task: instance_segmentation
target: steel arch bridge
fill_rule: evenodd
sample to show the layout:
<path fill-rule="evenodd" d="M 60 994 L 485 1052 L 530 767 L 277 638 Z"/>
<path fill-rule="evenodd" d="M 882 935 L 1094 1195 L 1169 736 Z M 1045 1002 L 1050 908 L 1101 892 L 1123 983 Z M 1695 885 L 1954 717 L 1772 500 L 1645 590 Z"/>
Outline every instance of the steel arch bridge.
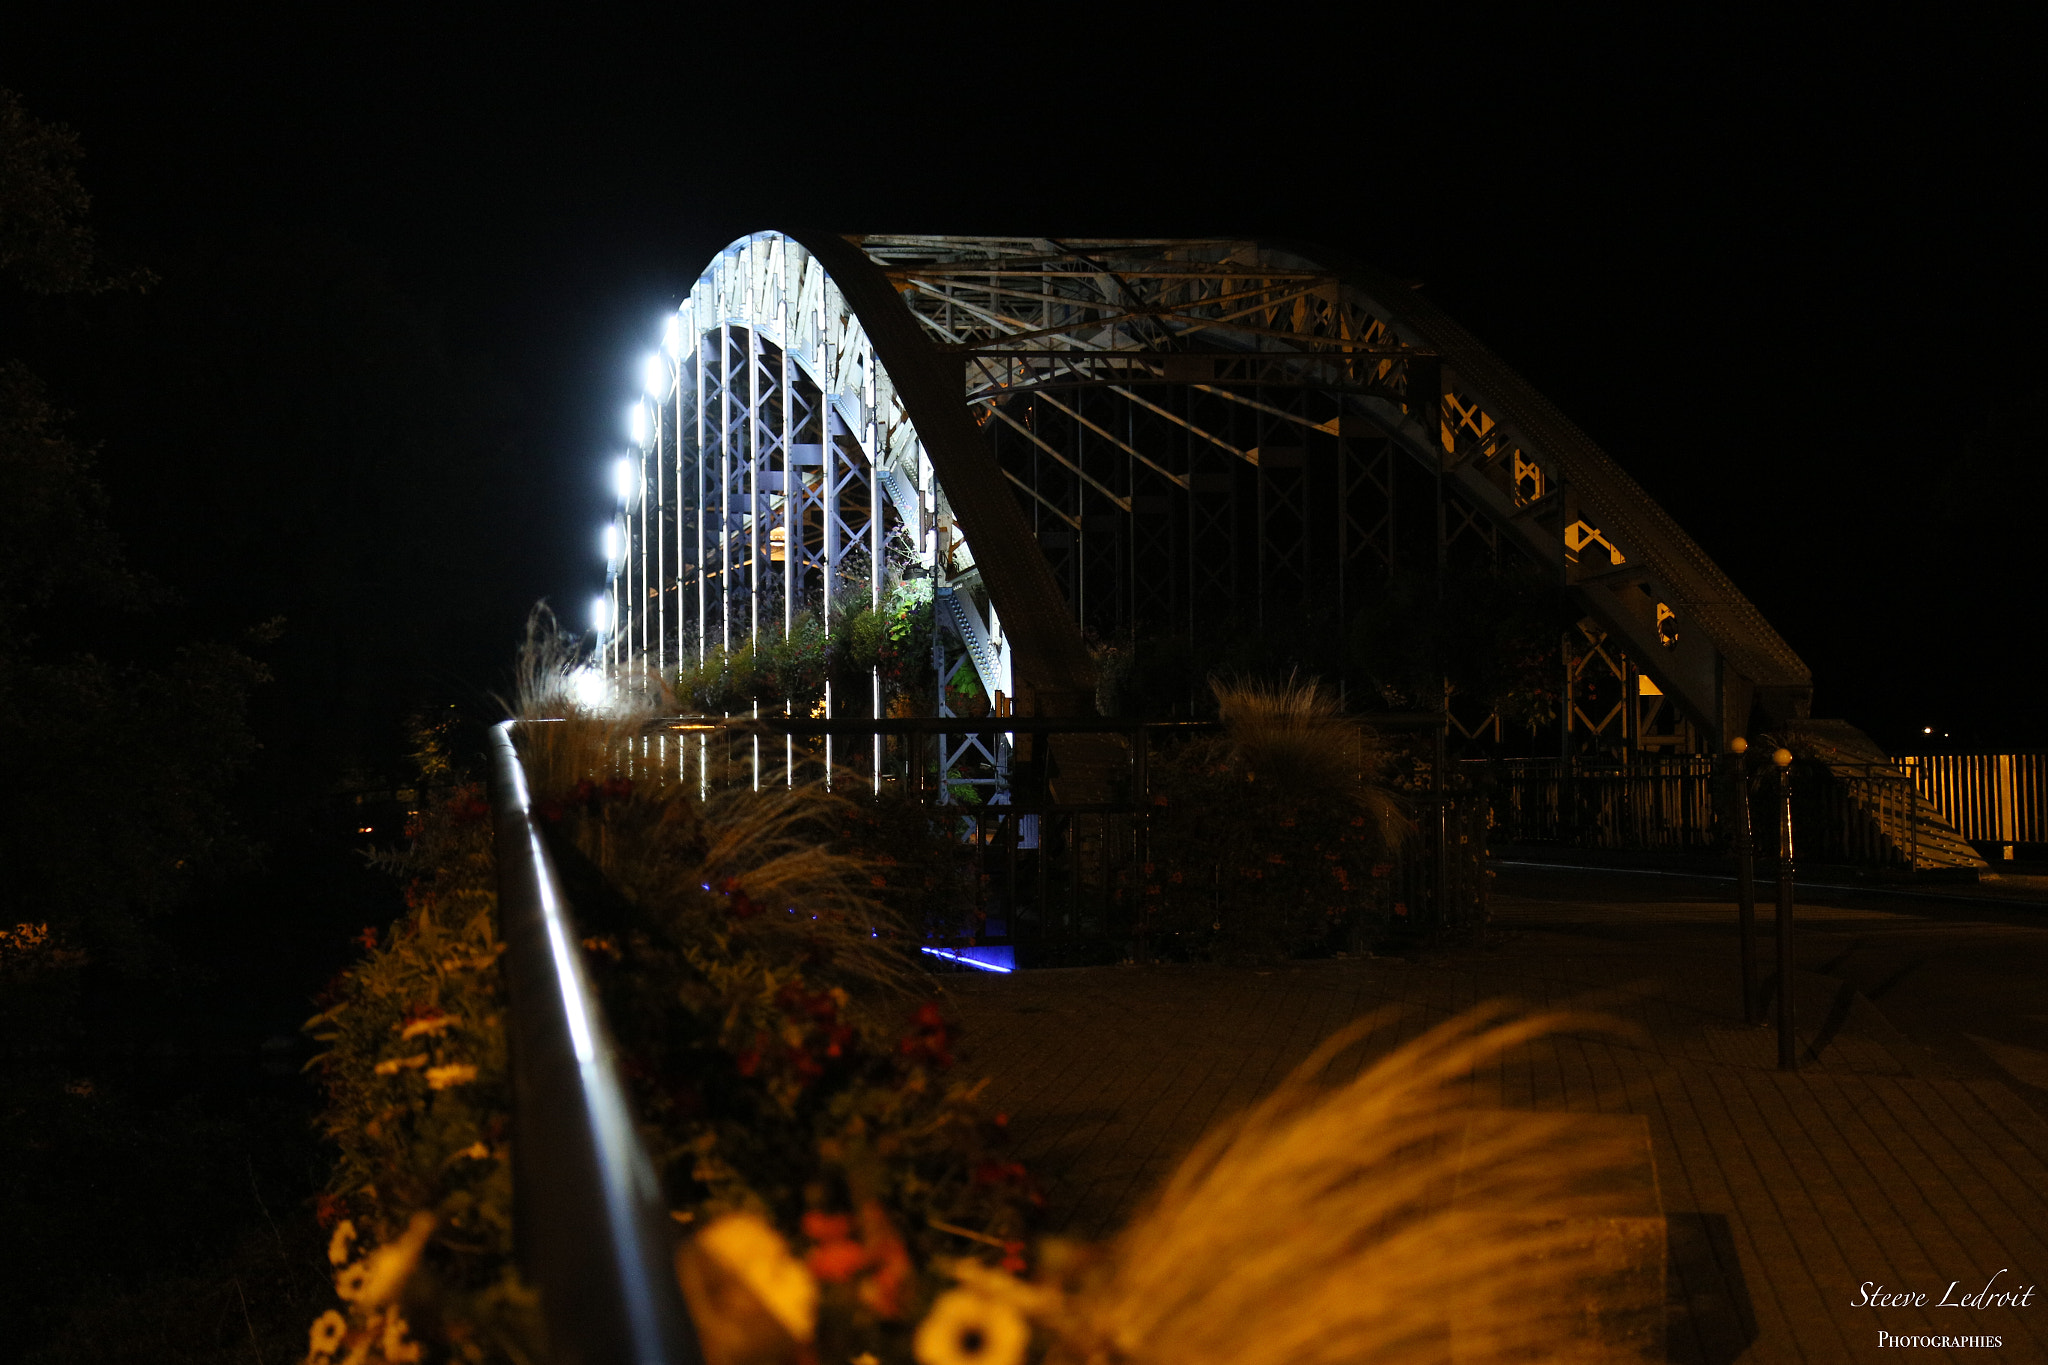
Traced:
<path fill-rule="evenodd" d="M 1671 517 L 1558 410 L 1408 284 L 1313 248 L 1269 241 L 820 235 L 760 231 L 719 252 L 671 319 L 633 411 L 634 444 L 623 466 L 599 654 L 609 667 L 667 666 L 793 627 L 800 610 L 882 600 L 893 579 L 929 580 L 937 626 L 933 665 L 942 681 L 970 667 L 1000 713 L 1077 716 L 1094 710 L 1090 634 L 1179 633 L 1281 620 L 1334 619 L 1389 575 L 1511 559 L 1554 576 L 1583 614 L 1571 648 L 1560 647 L 1563 747 L 1710 752 L 1751 725 L 1805 715 L 1812 684 L 1807 666 Z M 883 701 L 879 673 L 866 696 L 826 696 L 827 715 L 876 715 Z M 1461 730 L 1500 737 L 1498 717 L 1466 717 Z"/>

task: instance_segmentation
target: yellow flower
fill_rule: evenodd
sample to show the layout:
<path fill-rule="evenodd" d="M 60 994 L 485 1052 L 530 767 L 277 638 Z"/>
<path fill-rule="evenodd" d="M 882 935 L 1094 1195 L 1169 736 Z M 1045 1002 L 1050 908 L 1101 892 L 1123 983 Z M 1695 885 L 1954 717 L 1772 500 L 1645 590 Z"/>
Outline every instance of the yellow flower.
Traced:
<path fill-rule="evenodd" d="M 403 1069 L 414 1069 L 424 1066 L 429 1059 L 427 1054 L 418 1054 L 410 1057 L 390 1059 L 377 1064 L 374 1071 L 379 1075 L 392 1075 Z"/>
<path fill-rule="evenodd" d="M 420 1035 L 437 1036 L 460 1023 L 459 1016 L 437 1013 L 433 1013 L 420 1017 L 405 1025 L 401 1034 L 401 1040 L 409 1040 Z"/>
<path fill-rule="evenodd" d="M 743 1281 L 751 1292 L 797 1343 L 809 1343 L 814 1335 L 818 1288 L 809 1270 L 791 1254 L 781 1235 L 760 1216 L 749 1213 L 734 1213 L 719 1217 L 698 1233 L 697 1245 Z"/>
<path fill-rule="evenodd" d="M 346 1321 L 338 1311 L 328 1310 L 319 1317 L 311 1327 L 310 1336 L 310 1354 L 315 1357 L 328 1357 L 341 1345 L 346 1329 Z"/>
<path fill-rule="evenodd" d="M 350 1245 L 354 1242 L 357 1236 L 357 1231 L 352 1221 L 345 1219 L 336 1227 L 331 1239 L 328 1251 L 330 1263 L 336 1266 L 340 1266 L 348 1262 Z"/>
<path fill-rule="evenodd" d="M 1010 1305 L 968 1289 L 952 1289 L 937 1298 L 913 1338 L 913 1355 L 920 1365 L 1021 1365 L 1029 1340 L 1029 1329 L 1021 1314 Z"/>
<path fill-rule="evenodd" d="M 440 1090 L 467 1083 L 475 1079 L 478 1071 L 476 1066 L 468 1064 L 451 1064 L 428 1068 L 425 1075 L 431 1089 Z"/>
<path fill-rule="evenodd" d="M 491 1155 L 491 1150 L 487 1144 L 481 1141 L 477 1141 L 453 1154 L 450 1161 L 466 1158 L 478 1160 L 488 1159 Z"/>
<path fill-rule="evenodd" d="M 361 1295 L 363 1287 L 369 1273 L 367 1261 L 359 1262 L 344 1269 L 335 1278 L 335 1289 L 338 1296 L 345 1301 L 355 1302 Z"/>
<path fill-rule="evenodd" d="M 407 1340 L 408 1325 L 402 1315 L 395 1308 L 387 1314 L 381 1342 L 382 1350 L 386 1360 L 394 1365 L 407 1365 L 420 1359 L 422 1349 L 418 1343 Z"/>

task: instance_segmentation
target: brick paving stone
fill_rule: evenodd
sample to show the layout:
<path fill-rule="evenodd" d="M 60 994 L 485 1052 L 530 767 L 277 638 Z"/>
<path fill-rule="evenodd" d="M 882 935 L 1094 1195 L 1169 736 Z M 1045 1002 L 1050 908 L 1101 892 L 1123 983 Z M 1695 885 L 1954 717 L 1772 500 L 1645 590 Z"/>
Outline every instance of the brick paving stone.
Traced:
<path fill-rule="evenodd" d="M 2048 1277 L 2048 1124 L 1998 1081 L 1916 1076 L 1912 1049 L 1868 1001 L 1811 972 L 1795 978 L 1803 1070 L 1778 1073 L 1774 1032 L 1741 1024 L 1732 962 L 1674 961 L 1649 930 L 1657 916 L 1628 906 L 1542 907 L 1540 916 L 1629 931 L 1622 942 L 1516 928 L 1508 916 L 1509 950 L 1287 964 L 1262 972 L 1198 966 L 1143 966 L 946 977 L 952 1008 L 966 1021 L 962 1068 L 989 1075 L 988 1103 L 1010 1114 L 1014 1146 L 1047 1190 L 1050 1229 L 1099 1239 L 1127 1221 L 1205 1130 L 1269 1092 L 1328 1035 L 1360 1015 L 1382 1011 L 1369 1037 L 1332 1077 L 1341 1080 L 1435 1024 L 1483 1000 L 1510 996 L 1536 1008 L 1576 1004 L 1593 992 L 1632 1035 L 1571 1031 L 1515 1049 L 1469 1082 L 1475 1103 L 1646 1115 L 1672 1235 L 1671 1359 L 1698 1362 L 1863 1360 L 1876 1349 L 1876 1332 L 2000 1332 L 2010 1344 L 1997 1358 L 2048 1360 L 2048 1303 L 2034 1311 L 1874 1310 L 1850 1306 L 1862 1281 L 1938 1292 L 1957 1279 L 1970 1291 L 2002 1265 L 2023 1285 Z M 1677 906 L 1677 920 L 1729 914 L 1726 906 Z"/>

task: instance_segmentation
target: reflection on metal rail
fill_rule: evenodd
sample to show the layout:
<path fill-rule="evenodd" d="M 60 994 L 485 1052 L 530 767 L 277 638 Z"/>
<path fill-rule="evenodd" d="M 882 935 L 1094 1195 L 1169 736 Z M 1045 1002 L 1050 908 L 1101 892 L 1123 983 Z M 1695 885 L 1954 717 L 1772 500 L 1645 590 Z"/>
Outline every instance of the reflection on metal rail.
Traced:
<path fill-rule="evenodd" d="M 640 1142 L 614 1060 L 613 1045 L 581 962 L 577 936 L 556 871 L 532 819 L 531 800 L 508 721 L 492 731 L 489 760 L 514 1086 L 515 1227 L 523 1268 L 539 1287 L 554 1360 L 594 1365 L 698 1365 L 702 1356 L 671 1265 L 672 1232 L 654 1166 Z"/>

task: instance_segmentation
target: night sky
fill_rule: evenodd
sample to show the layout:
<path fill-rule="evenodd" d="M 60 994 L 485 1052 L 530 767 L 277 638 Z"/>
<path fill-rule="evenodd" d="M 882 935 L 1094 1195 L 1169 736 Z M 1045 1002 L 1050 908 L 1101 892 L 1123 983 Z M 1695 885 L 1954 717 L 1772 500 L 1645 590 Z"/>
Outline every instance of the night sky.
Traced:
<path fill-rule="evenodd" d="M 148 294 L 69 305 L 78 316 L 39 331 L 32 362 L 92 441 L 132 558 L 183 594 L 182 628 L 226 635 L 281 614 L 265 742 L 322 764 L 386 766 L 402 746 L 397 717 L 502 687 L 525 610 L 547 596 L 579 627 L 603 573 L 595 545 L 635 360 L 713 251 L 754 228 L 1158 235 L 1242 234 L 1318 241 L 1414 278 L 1592 435 L 1702 543 L 1814 668 L 1817 715 L 1846 717 L 1897 749 L 1926 725 L 1979 748 L 2042 746 L 2037 539 L 2042 501 L 2038 86 L 2016 34 L 1888 27 L 1794 30 L 1775 20 L 1378 28 L 1306 7 L 1238 8 L 1227 19 L 1127 20 L 1099 7 L 912 10 L 664 7 L 660 15 L 484 10 L 375 22 L 330 5 L 152 15 L 69 5 L 13 8 L 0 28 L 0 77 L 38 117 L 76 130 L 108 259 L 157 275 Z"/>

